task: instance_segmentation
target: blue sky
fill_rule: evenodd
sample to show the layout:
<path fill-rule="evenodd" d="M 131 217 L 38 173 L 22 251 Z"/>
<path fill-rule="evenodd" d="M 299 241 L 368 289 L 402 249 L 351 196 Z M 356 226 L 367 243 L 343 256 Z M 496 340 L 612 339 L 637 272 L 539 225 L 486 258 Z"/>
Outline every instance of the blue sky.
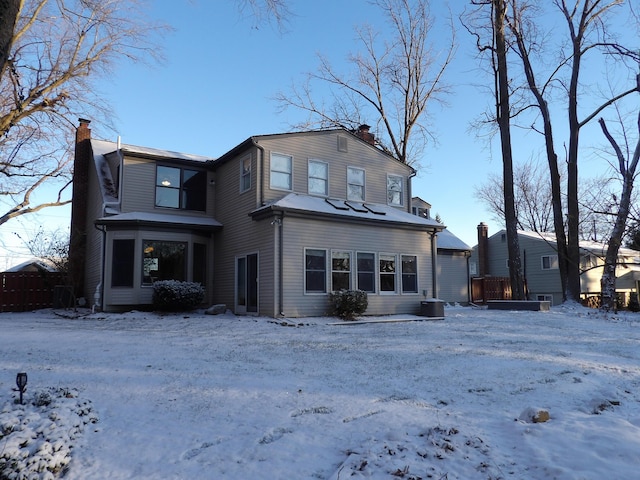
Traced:
<path fill-rule="evenodd" d="M 91 123 L 94 137 L 115 141 L 119 134 L 124 143 L 216 157 L 226 152 L 250 136 L 290 131 L 290 125 L 306 116 L 305 112 L 289 109 L 282 114 L 273 98 L 280 91 L 287 92 L 291 84 L 303 81 L 305 73 L 317 70 L 317 54 L 322 52 L 338 70 L 348 72 L 347 55 L 359 51 L 354 26 L 368 23 L 384 31 L 384 19 L 380 11 L 364 0 L 289 1 L 293 13 L 286 32 L 279 32 L 273 25 L 265 24 L 255 27 L 253 19 L 239 12 L 237 0 L 151 1 L 150 17 L 173 26 L 174 31 L 158 41 L 164 50 L 165 61 L 158 65 L 120 63 L 109 78 L 101 81 L 99 87 L 114 113 L 115 133 L 96 122 Z M 421 167 L 413 182 L 413 193 L 432 204 L 432 216 L 438 214 L 453 233 L 472 247 L 476 242 L 477 223 L 488 222 L 490 235 L 503 227 L 492 220 L 490 212 L 473 197 L 474 188 L 483 183 L 489 174 L 499 174 L 503 168 L 498 148 L 477 137 L 470 124 L 491 104 L 491 98 L 477 86 L 486 79 L 479 69 L 473 38 L 460 28 L 457 34 L 458 52 L 444 80 L 452 87 L 445 106 L 433 105 L 429 119 L 439 143 L 428 146 L 420 162 Z M 4 241 L 8 246 L 7 230 L 15 231 L 27 237 L 42 224 L 68 228 L 70 209 L 49 209 L 41 213 L 6 225 Z M 533 133 L 515 132 L 515 160 L 525 161 L 541 152 L 542 145 Z M 443 38 L 442 49 L 446 48 L 446 24 L 449 13 L 444 2 L 433 1 L 433 11 L 438 29 L 432 39 Z M 21 248 L 14 242 L 8 253 L 0 251 L 0 269 L 17 261 Z M 456 0 L 452 2 L 454 17 L 467 2 Z M 592 157 L 581 162 L 583 172 L 594 167 Z"/>

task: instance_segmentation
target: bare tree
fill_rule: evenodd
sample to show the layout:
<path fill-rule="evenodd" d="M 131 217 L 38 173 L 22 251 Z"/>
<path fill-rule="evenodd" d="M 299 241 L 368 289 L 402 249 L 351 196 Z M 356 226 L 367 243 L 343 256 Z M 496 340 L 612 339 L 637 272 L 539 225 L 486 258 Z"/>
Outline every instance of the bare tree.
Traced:
<path fill-rule="evenodd" d="M 540 232 L 553 232 L 553 216 L 551 204 L 551 192 L 547 182 L 547 170 L 535 160 L 530 160 L 521 165 L 516 165 L 513 172 L 514 194 L 517 228 L 521 230 Z M 475 189 L 474 196 L 485 204 L 493 215 L 494 219 L 504 225 L 505 217 L 503 193 L 504 189 L 502 175 L 493 174 L 488 176 L 486 180 Z"/>
<path fill-rule="evenodd" d="M 238 0 L 238 6 L 241 13 L 250 10 L 250 15 L 254 21 L 254 27 L 256 29 L 266 21 L 274 21 L 280 30 L 284 29 L 292 15 L 293 15 L 289 7 L 289 2 L 286 0 Z"/>
<path fill-rule="evenodd" d="M 97 0 L 23 0 L 12 34 L 8 59 L 0 74 L 0 206 L 0 225 L 13 218 L 49 207 L 68 204 L 66 189 L 70 182 L 70 152 L 76 119 L 86 110 L 91 110 L 93 116 L 108 116 L 107 102 L 101 101 L 95 93 L 94 82 L 113 67 L 115 62 L 124 58 L 139 61 L 156 57 L 158 51 L 149 41 L 153 34 L 162 31 L 164 27 L 147 22 L 138 0 L 114 0 L 106 2 Z M 56 187 L 58 193 L 47 201 L 34 201 L 43 186 Z"/>
<path fill-rule="evenodd" d="M 640 159 L 640 114 L 638 114 L 636 125 L 638 130 L 638 139 L 631 155 L 628 147 L 624 150 L 610 132 L 603 117 L 598 120 L 604 134 L 615 153 L 618 163 L 618 170 L 622 179 L 622 187 L 621 196 L 607 248 L 601 284 L 601 308 L 608 311 L 615 308 L 615 290 L 616 278 L 615 274 L 619 249 L 622 244 L 628 219 L 637 166 Z M 640 74 L 637 78 L 640 93 Z"/>
<path fill-rule="evenodd" d="M 362 51 L 348 57 L 353 71 L 350 75 L 344 75 L 334 69 L 326 57 L 319 56 L 320 64 L 318 72 L 309 74 L 301 86 L 293 86 L 290 93 L 279 93 L 276 98 L 282 109 L 294 107 L 309 112 L 308 120 L 294 127 L 301 129 L 343 127 L 354 131 L 361 124 L 374 123 L 378 138 L 379 146 L 398 159 L 409 164 L 415 164 L 431 136 L 425 115 L 430 104 L 440 100 L 447 91 L 443 76 L 454 55 L 455 49 L 454 29 L 451 25 L 451 38 L 445 42 L 440 37 L 432 41 L 434 20 L 430 13 L 429 0 L 374 0 L 374 4 L 383 11 L 388 22 L 390 38 L 382 39 L 377 31 L 370 26 L 364 26 L 357 29 L 358 38 Z M 333 102 L 326 105 L 324 101 L 314 98 L 311 86 L 317 81 L 332 87 Z"/>

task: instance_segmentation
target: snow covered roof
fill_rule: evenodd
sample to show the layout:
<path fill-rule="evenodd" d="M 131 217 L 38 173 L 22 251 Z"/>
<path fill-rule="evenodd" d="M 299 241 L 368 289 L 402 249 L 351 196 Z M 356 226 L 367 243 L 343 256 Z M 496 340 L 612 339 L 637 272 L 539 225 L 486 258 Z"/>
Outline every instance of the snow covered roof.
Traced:
<path fill-rule="evenodd" d="M 141 225 L 160 226 L 158 225 L 169 226 L 176 226 L 207 230 L 215 230 L 223 225 L 219 222 L 211 217 L 189 216 L 185 215 L 183 211 L 178 214 L 167 214 L 144 212 L 129 212 L 98 218 L 95 224 L 102 225 L 108 225 L 113 224 L 126 225 L 128 224 L 137 226 Z"/>
<path fill-rule="evenodd" d="M 437 233 L 437 245 L 438 249 L 453 250 L 467 251 L 471 251 L 471 247 L 457 237 L 447 229 Z"/>
<path fill-rule="evenodd" d="M 204 156 L 185 153 L 147 147 L 138 146 L 126 144 L 121 144 L 120 148 L 123 153 L 128 154 L 170 159 L 193 161 L 202 163 L 214 160 L 213 158 Z M 117 151 L 117 142 L 92 139 L 91 142 L 94 154 L 105 155 Z"/>
<path fill-rule="evenodd" d="M 57 271 L 56 267 L 51 263 L 41 259 L 36 259 L 34 258 L 14 266 L 4 271 L 7 272 L 18 272 L 30 270 L 34 268 L 45 271 L 49 272 L 53 272 Z"/>
<path fill-rule="evenodd" d="M 440 230 L 446 227 L 434 220 L 417 216 L 395 207 L 381 204 L 365 203 L 291 193 L 270 204 L 253 211 L 252 216 L 258 216 L 262 213 L 275 210 L 312 214 L 316 216 L 320 215 L 379 222 L 394 224 L 401 224 L 422 227 L 434 228 Z"/>

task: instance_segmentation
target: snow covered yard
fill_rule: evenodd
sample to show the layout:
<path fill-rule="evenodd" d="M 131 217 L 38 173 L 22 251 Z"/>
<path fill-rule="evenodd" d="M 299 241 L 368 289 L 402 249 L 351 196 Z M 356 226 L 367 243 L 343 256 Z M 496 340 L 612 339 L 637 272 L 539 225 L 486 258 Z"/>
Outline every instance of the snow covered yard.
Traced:
<path fill-rule="evenodd" d="M 640 314 L 605 315 L 576 306 L 562 306 L 547 312 L 491 311 L 459 307 L 446 308 L 446 320 L 337 325 L 327 318 L 276 320 L 261 317 L 207 316 L 199 313 L 160 315 L 149 313 L 95 314 L 75 319 L 59 317 L 49 310 L 17 314 L 0 313 L 0 460 L 18 454 L 19 475 L 6 478 L 55 478 L 48 468 L 69 479 L 181 479 L 185 478 L 274 479 L 621 479 L 640 478 Z M 29 373 L 24 407 L 14 403 L 16 373 Z M 549 420 L 538 424 L 532 418 L 541 411 L 549 412 Z"/>

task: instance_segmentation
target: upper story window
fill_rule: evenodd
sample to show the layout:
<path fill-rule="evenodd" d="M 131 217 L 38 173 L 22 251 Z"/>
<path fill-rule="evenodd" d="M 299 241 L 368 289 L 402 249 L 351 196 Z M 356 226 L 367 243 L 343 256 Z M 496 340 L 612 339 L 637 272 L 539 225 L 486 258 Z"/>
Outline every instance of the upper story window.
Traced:
<path fill-rule="evenodd" d="M 250 156 L 243 159 L 241 163 L 240 180 L 240 192 L 248 191 L 251 187 L 251 158 Z"/>
<path fill-rule="evenodd" d="M 156 191 L 155 206 L 162 207 L 202 211 L 206 211 L 206 185 L 207 176 L 206 171 L 183 168 L 158 165 L 156 175 Z"/>
<path fill-rule="evenodd" d="M 308 165 L 308 193 L 311 194 L 326 196 L 328 195 L 328 172 L 329 170 L 328 163 L 316 160 L 309 160 Z"/>
<path fill-rule="evenodd" d="M 270 187 L 274 189 L 288 190 L 292 190 L 292 156 L 274 153 L 271 154 L 270 171 Z"/>
<path fill-rule="evenodd" d="M 365 202 L 365 172 L 363 169 L 352 167 L 347 167 L 347 199 L 349 200 Z"/>
<path fill-rule="evenodd" d="M 545 255 L 541 257 L 542 265 L 542 269 L 544 270 L 557 269 L 559 268 L 558 259 L 558 255 Z"/>
<path fill-rule="evenodd" d="M 387 200 L 389 205 L 399 206 L 403 205 L 403 177 L 396 175 L 387 175 Z"/>

